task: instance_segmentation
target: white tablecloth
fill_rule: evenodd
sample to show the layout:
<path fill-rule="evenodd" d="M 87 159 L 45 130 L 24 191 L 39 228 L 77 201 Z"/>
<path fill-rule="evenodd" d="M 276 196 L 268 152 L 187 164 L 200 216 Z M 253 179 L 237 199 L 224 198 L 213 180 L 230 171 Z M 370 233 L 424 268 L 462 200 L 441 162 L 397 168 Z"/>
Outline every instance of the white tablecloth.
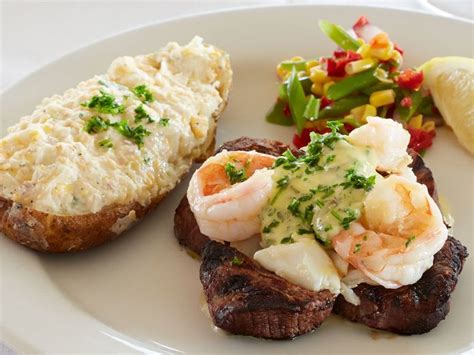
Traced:
<path fill-rule="evenodd" d="M 372 5 L 397 8 L 403 8 L 436 13 L 449 16 L 449 13 L 444 12 L 431 5 L 435 5 L 454 14 L 463 15 L 468 18 L 473 18 L 473 0 L 343 0 L 309 1 L 273 0 L 236 1 L 232 0 L 158 1 L 112 1 L 106 0 L 89 2 L 57 1 L 50 2 L 36 1 L 0 1 L 1 27 L 1 72 L 0 91 L 4 91 L 9 86 L 44 65 L 73 50 L 118 32 L 174 17 L 237 7 L 273 5 L 271 4 L 314 3 L 358 5 Z M 16 353 L 5 344 L 0 342 L 0 355 L 14 355 Z"/>

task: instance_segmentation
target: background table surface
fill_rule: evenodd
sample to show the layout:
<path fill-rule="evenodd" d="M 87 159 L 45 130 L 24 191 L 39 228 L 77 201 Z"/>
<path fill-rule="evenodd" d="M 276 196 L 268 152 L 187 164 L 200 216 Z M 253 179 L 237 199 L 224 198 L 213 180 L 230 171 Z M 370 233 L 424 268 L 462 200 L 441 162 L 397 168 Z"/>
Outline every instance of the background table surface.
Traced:
<path fill-rule="evenodd" d="M 125 30 L 168 19 L 174 17 L 190 15 L 197 13 L 240 7 L 278 5 L 301 3 L 368 5 L 419 10 L 446 16 L 455 15 L 473 19 L 473 0 L 467 0 L 354 0 L 308 1 L 272 0 L 236 1 L 232 0 L 196 1 L 113 1 L 107 0 L 87 2 L 71 1 L 26 1 L 0 0 L 1 31 L 0 52 L 0 91 L 2 92 L 17 81 L 46 64 L 71 51 L 103 38 Z M 5 344 L 0 342 L 0 354 L 16 354 Z"/>

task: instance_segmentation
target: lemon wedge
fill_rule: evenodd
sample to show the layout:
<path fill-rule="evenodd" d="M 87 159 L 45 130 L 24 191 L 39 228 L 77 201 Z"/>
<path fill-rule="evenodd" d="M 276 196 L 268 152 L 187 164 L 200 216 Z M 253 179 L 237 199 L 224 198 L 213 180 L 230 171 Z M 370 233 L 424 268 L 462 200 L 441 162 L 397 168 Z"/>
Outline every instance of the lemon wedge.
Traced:
<path fill-rule="evenodd" d="M 470 153 L 474 155 L 474 59 L 462 57 L 439 57 L 431 59 L 420 67 L 424 74 L 424 79 L 423 86 L 431 91 L 435 105 L 439 110 L 446 123 L 451 127 L 460 142 Z"/>

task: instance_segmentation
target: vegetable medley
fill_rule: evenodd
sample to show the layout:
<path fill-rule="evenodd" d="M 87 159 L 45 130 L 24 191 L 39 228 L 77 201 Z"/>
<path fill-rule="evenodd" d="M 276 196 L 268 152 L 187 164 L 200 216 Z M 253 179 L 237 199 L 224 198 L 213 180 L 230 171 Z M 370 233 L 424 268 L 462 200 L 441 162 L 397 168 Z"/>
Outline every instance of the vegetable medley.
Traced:
<path fill-rule="evenodd" d="M 332 131 L 328 128 L 328 121 L 337 120 L 343 123 L 343 133 L 348 133 L 353 129 L 365 124 L 367 116 L 377 116 L 394 119 L 401 122 L 410 133 L 411 138 L 409 147 L 421 153 L 431 146 L 436 133 L 433 117 L 437 112 L 430 93 L 421 88 L 423 81 L 423 72 L 411 68 L 401 69 L 404 51 L 389 39 L 388 34 L 371 24 L 363 15 L 357 21 L 350 31 L 346 31 L 340 26 L 324 20 L 319 22 L 320 29 L 338 45 L 332 56 L 308 60 L 301 57 L 294 57 L 277 65 L 277 73 L 281 82 L 276 103 L 266 115 L 267 122 L 288 126 L 296 125 L 297 132 L 294 136 L 293 143 L 298 147 L 306 146 L 310 140 L 310 132 L 324 133 Z"/>

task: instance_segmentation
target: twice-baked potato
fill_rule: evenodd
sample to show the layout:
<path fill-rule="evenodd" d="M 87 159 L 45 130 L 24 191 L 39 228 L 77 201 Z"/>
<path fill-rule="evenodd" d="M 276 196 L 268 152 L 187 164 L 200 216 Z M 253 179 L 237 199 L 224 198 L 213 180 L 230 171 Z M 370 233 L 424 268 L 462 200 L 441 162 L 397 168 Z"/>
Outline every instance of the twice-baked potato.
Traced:
<path fill-rule="evenodd" d="M 44 99 L 31 115 L 23 117 L 0 141 L 0 230 L 5 236 L 33 249 L 48 252 L 64 252 L 84 250 L 115 238 L 153 209 L 168 192 L 173 189 L 194 162 L 204 159 L 213 151 L 217 120 L 225 108 L 232 78 L 232 72 L 227 54 L 196 37 L 186 46 L 170 43 L 156 53 L 134 57 L 121 57 L 113 61 L 106 74 L 96 76 L 59 95 Z"/>

